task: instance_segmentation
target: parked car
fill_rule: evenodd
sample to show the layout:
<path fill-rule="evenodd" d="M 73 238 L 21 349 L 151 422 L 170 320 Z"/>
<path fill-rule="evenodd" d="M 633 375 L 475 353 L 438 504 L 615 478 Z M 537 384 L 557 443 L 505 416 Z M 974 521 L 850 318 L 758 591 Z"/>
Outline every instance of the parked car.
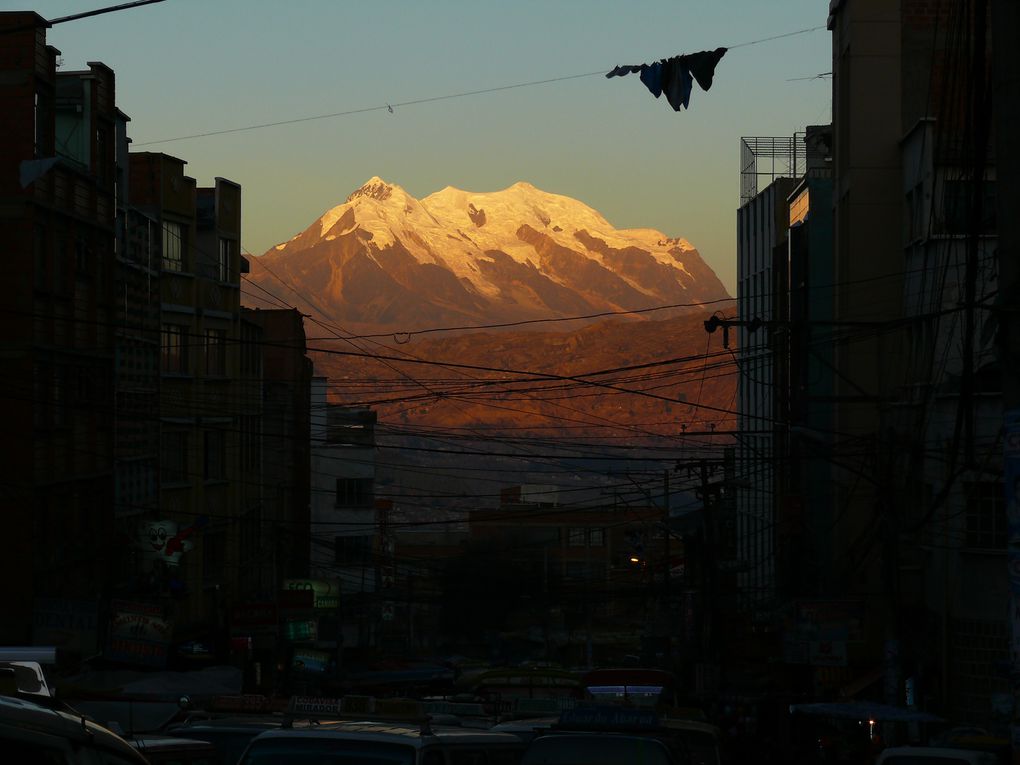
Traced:
<path fill-rule="evenodd" d="M 129 739 L 128 743 L 144 756 L 150 765 L 220 765 L 221 759 L 220 754 L 212 744 L 205 741 L 154 734 L 140 734 Z"/>
<path fill-rule="evenodd" d="M 491 731 L 510 733 L 519 737 L 527 744 L 559 723 L 559 717 L 539 717 L 537 718 L 524 718 L 502 722 L 491 727 Z"/>
<path fill-rule="evenodd" d="M 252 739 L 264 731 L 278 729 L 282 724 L 282 717 L 269 715 L 263 716 L 240 716 L 191 720 L 170 725 L 163 731 L 168 735 L 181 738 L 196 739 L 209 742 L 218 751 L 220 765 L 236 765 Z"/>
<path fill-rule="evenodd" d="M 695 720 L 672 718 L 662 718 L 659 725 L 670 731 L 675 731 L 676 735 L 684 744 L 691 761 L 692 765 L 720 765 L 721 761 L 720 746 L 720 732 L 719 728 L 706 722 Z"/>
<path fill-rule="evenodd" d="M 431 727 L 428 723 L 365 721 L 328 722 L 305 728 L 284 728 L 264 732 L 254 738 L 241 759 L 240 765 L 357 765 L 368 762 L 390 765 L 518 765 L 525 748 L 525 743 L 513 734 L 460 728 Z"/>
<path fill-rule="evenodd" d="M 1000 759 L 994 752 L 948 747 L 906 746 L 885 748 L 878 756 L 876 760 L 876 765 L 1000 765 Z"/>
<path fill-rule="evenodd" d="M 666 745 L 657 739 L 647 736 L 633 736 L 624 734 L 588 732 L 584 733 L 562 733 L 540 736 L 530 743 L 520 765 L 623 765 L 633 763 L 645 765 L 676 765 L 677 761 L 671 755 Z"/>
<path fill-rule="evenodd" d="M 126 741 L 107 729 L 79 716 L 24 699 L 0 695 L 0 750 L 4 762 L 46 765 L 93 765 L 98 762 L 108 765 L 147 765 L 146 759 Z"/>

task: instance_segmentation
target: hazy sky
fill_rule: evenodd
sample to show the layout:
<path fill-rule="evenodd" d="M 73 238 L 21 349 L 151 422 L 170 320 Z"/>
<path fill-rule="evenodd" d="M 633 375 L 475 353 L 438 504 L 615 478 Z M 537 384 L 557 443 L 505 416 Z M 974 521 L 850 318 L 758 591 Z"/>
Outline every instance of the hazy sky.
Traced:
<path fill-rule="evenodd" d="M 132 118 L 128 129 L 136 150 L 162 151 L 187 160 L 189 173 L 205 186 L 219 175 L 243 184 L 243 246 L 256 255 L 293 236 L 375 174 L 421 198 L 448 185 L 473 191 L 495 191 L 524 179 L 545 190 L 572 196 L 598 209 L 617 227 L 650 227 L 691 240 L 732 293 L 735 289 L 735 211 L 739 203 L 739 138 L 744 135 L 786 135 L 830 120 L 830 79 L 801 79 L 831 70 L 830 37 L 824 30 L 730 50 L 720 62 L 712 89 L 705 94 L 695 85 L 689 111 L 673 112 L 663 98 L 655 100 L 636 76 L 608 79 L 599 75 L 388 109 L 384 105 L 613 69 L 618 64 L 639 64 L 678 54 L 738 44 L 825 24 L 828 0 L 701 0 L 505 0 L 441 0 L 397 2 L 393 0 L 168 0 L 162 3 L 54 26 L 48 38 L 62 52 L 62 70 L 82 69 L 87 61 L 102 61 L 117 72 L 117 105 Z M 225 135 L 140 145 L 196 133 L 381 106 L 381 110 Z M 29 8 L 51 19 L 109 5 L 118 0 L 41 1 L 30 7 L 3 0 L 3 9 Z"/>

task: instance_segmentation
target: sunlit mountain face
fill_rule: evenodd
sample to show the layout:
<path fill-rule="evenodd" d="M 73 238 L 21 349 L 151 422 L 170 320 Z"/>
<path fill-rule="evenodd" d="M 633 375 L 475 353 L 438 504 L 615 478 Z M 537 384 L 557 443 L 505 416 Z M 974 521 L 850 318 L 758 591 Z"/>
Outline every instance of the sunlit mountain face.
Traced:
<path fill-rule="evenodd" d="M 381 428 L 420 435 L 434 428 L 462 430 L 465 437 L 494 433 L 639 443 L 682 436 L 684 431 L 729 427 L 737 371 L 719 336 L 707 337 L 702 321 L 715 309 L 733 310 L 724 287 L 689 241 L 649 229 L 616 229 L 597 211 L 570 197 L 548 193 L 522 182 L 498 192 L 474 193 L 449 187 L 418 200 L 396 185 L 374 177 L 295 236 L 252 262 L 244 303 L 265 308 L 291 304 L 310 316 L 305 325 L 317 372 L 330 378 L 330 400 L 341 403 L 368 403 L 378 409 Z M 334 338 L 373 335 L 343 342 Z"/>
<path fill-rule="evenodd" d="M 374 177 L 292 239 L 270 250 L 252 266 L 252 279 L 276 296 L 309 312 L 319 311 L 352 330 L 413 331 L 431 327 L 487 324 L 705 302 L 727 297 L 725 288 L 689 242 L 651 229 L 617 230 L 596 211 L 571 197 L 544 192 L 524 182 L 493 193 L 474 193 L 448 187 L 418 201 L 398 186 Z"/>

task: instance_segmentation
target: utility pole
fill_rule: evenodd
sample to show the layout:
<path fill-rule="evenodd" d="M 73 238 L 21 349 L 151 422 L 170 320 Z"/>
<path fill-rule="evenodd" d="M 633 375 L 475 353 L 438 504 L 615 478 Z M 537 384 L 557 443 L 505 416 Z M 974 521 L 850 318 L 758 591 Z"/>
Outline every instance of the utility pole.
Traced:
<path fill-rule="evenodd" d="M 591 557 L 591 527 L 585 525 L 584 529 L 585 539 L 585 607 L 586 629 L 586 665 L 588 669 L 593 669 L 592 626 L 592 608 L 591 604 L 592 596 Z"/>
<path fill-rule="evenodd" d="M 704 596 L 705 606 L 705 626 L 706 648 L 715 645 L 718 601 L 717 583 L 718 573 L 718 563 L 715 544 L 715 508 L 711 494 L 709 479 L 708 460 L 701 458 L 699 466 L 700 488 L 702 497 L 703 511 L 706 583 Z M 716 653 L 712 650 L 710 657 L 715 660 Z"/>
<path fill-rule="evenodd" d="M 664 494 L 663 507 L 664 544 L 663 565 L 663 610 L 665 625 L 666 647 L 665 657 L 668 667 L 672 667 L 672 642 L 671 591 L 670 579 L 671 571 L 671 546 L 670 541 L 671 537 L 670 520 L 670 494 L 669 471 L 663 470 L 663 490 Z"/>
<path fill-rule="evenodd" d="M 1010 597 L 1007 628 L 1010 650 L 1010 673 L 1014 692 L 1011 737 L 1014 763 L 1020 759 L 1020 651 L 1020 580 L 1013 572 L 1020 568 L 1020 504 L 1014 491 L 1015 480 L 1020 476 L 1020 313 L 1016 310 L 1020 302 L 1020 218 L 1015 214 L 1020 207 L 1020 156 L 1015 145 L 1015 137 L 1020 134 L 1020 63 L 1015 53 L 1015 32 L 1020 26 L 1020 5 L 1014 0 L 991 0 L 992 21 L 991 25 L 993 62 L 992 97 L 995 141 L 999 289 L 995 307 L 998 324 L 997 342 L 1002 373 L 1002 389 L 1005 423 L 1004 471 L 1008 525 L 1008 552 L 1007 557 Z"/>

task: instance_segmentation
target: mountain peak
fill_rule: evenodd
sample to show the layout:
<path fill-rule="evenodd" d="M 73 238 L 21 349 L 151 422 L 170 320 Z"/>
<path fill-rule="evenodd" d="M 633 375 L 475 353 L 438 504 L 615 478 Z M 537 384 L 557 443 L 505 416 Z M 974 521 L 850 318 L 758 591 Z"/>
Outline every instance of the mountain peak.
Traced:
<path fill-rule="evenodd" d="M 364 197 L 375 199 L 379 201 L 383 201 L 387 199 L 400 187 L 389 183 L 377 176 L 373 176 L 347 197 L 346 202 L 349 203 L 359 198 Z"/>
<path fill-rule="evenodd" d="M 615 311 L 715 300 L 727 293 L 690 243 L 651 229 L 618 230 L 594 209 L 571 197 L 544 191 L 522 180 L 498 192 L 472 192 L 448 186 L 418 201 L 399 186 L 374 176 L 296 237 L 277 248 L 273 255 L 287 258 L 279 264 L 308 291 L 335 305 L 337 316 L 363 327 L 418 327 L 445 323 L 469 324 Z"/>

